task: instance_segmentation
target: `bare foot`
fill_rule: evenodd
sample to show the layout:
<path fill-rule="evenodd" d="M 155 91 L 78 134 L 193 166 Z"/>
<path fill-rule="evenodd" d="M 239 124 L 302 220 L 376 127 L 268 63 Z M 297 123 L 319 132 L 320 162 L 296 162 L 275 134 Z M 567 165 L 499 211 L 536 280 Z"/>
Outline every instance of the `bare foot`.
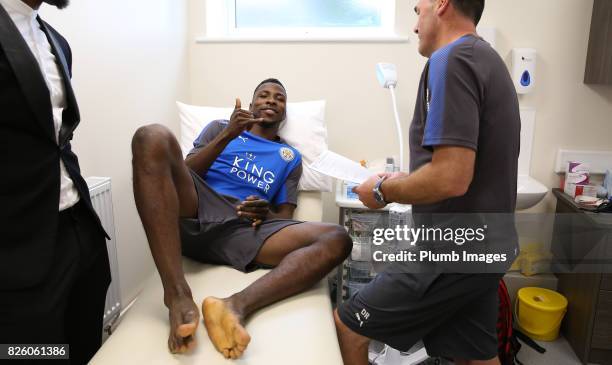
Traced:
<path fill-rule="evenodd" d="M 192 350 L 196 344 L 195 334 L 199 321 L 199 312 L 197 306 L 191 298 L 187 297 L 179 297 L 170 301 L 169 309 L 170 333 L 168 340 L 168 344 L 169 350 L 173 353 L 183 353 Z"/>
<path fill-rule="evenodd" d="M 243 354 L 250 341 L 250 336 L 247 332 L 242 323 L 242 318 L 233 309 L 229 301 L 213 297 L 207 297 L 202 304 L 202 312 L 205 324 L 208 334 L 216 349 L 223 354 L 225 358 L 237 359 Z"/>

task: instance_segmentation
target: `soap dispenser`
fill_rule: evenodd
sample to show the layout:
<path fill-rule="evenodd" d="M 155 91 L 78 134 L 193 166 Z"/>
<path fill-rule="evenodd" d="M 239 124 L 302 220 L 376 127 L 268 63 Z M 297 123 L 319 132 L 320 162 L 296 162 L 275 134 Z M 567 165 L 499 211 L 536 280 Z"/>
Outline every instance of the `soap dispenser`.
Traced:
<path fill-rule="evenodd" d="M 516 48 L 512 50 L 512 73 L 511 73 L 514 84 L 518 94 L 523 94 L 530 93 L 535 88 L 536 80 L 536 50 L 529 48 Z"/>

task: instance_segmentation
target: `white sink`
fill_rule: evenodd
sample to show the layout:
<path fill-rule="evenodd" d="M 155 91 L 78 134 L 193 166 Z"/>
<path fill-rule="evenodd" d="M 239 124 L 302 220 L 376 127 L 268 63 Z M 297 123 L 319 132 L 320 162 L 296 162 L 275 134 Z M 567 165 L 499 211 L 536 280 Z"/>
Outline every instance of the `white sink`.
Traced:
<path fill-rule="evenodd" d="M 527 175 L 519 175 L 517 183 L 517 195 L 516 210 L 522 210 L 530 208 L 541 202 L 548 192 L 547 187 L 538 181 Z"/>

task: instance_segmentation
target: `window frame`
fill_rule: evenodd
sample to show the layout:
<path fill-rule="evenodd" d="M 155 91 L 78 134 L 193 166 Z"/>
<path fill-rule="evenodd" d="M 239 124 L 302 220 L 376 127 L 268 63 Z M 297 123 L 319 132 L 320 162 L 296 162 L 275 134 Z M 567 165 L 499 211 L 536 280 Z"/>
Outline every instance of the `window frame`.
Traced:
<path fill-rule="evenodd" d="M 206 0 L 206 36 L 198 38 L 198 42 L 212 42 L 235 41 L 243 42 L 254 41 L 266 41 L 270 42 L 279 41 L 357 41 L 388 41 L 405 42 L 407 38 L 398 36 L 395 31 L 396 9 L 396 0 L 380 0 L 383 4 L 380 27 L 314 27 L 292 28 L 288 27 L 256 28 L 236 28 L 235 0 Z"/>

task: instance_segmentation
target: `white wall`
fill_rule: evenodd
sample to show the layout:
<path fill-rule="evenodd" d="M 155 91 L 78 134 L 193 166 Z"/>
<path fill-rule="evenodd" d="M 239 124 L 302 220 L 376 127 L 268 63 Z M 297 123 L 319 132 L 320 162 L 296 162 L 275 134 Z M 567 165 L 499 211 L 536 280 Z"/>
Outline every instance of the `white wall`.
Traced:
<path fill-rule="evenodd" d="M 417 53 L 417 37 L 411 32 L 417 17 L 412 10 L 417 0 L 397 0 L 398 33 L 410 37 L 410 43 L 213 43 L 195 44 L 195 38 L 204 34 L 205 9 L 203 0 L 190 0 L 190 96 L 193 103 L 217 106 L 231 106 L 236 96 L 250 101 L 252 89 L 261 79 L 271 76 L 278 77 L 287 85 L 289 100 L 296 101 L 324 98 L 328 100 L 327 122 L 331 149 L 355 160 L 373 160 L 396 154 L 398 150 L 390 98 L 386 90 L 380 88 L 375 78 L 374 65 L 380 61 L 394 62 L 398 67 L 400 114 L 406 129 L 411 120 L 419 77 L 426 60 Z M 532 162 L 532 175 L 550 187 L 558 186 L 558 177 L 553 173 L 555 153 L 558 148 L 594 149 L 612 149 L 609 134 L 612 111 L 612 86 L 587 86 L 582 83 L 593 0 L 516 0 L 512 1 L 487 1 L 481 25 L 495 27 L 497 31 L 497 50 L 506 61 L 513 47 L 530 47 L 538 49 L 538 87 L 534 94 L 521 97 L 521 105 L 535 107 L 538 113 Z M 337 222 L 337 212 L 331 194 L 326 194 L 324 220 Z M 555 204 L 550 193 L 547 199 L 533 211 L 551 211 Z"/>
<path fill-rule="evenodd" d="M 593 5 L 593 0 L 542 0 L 536 1 L 517 0 L 513 1 L 487 1 L 487 14 L 482 23 L 498 27 L 499 31 L 498 51 L 509 62 L 510 48 L 519 47 L 535 48 L 538 52 L 537 80 L 539 84 L 534 94 L 520 96 L 521 105 L 535 107 L 537 111 L 534 145 L 532 156 L 531 175 L 551 188 L 559 186 L 559 177 L 553 172 L 557 150 L 561 148 L 587 150 L 612 150 L 612 144 L 609 134 L 612 124 L 612 85 L 604 86 L 585 85 L 583 81 Z M 554 211 L 555 199 L 550 193 L 541 204 L 533 208 L 533 212 Z"/>
<path fill-rule="evenodd" d="M 132 190 L 130 142 L 134 131 L 143 123 L 160 122 L 175 130 L 179 127 L 174 101 L 185 97 L 187 90 L 187 3 L 182 0 L 107 0 L 102 2 L 82 0 L 72 2 L 66 10 L 59 11 L 45 4 L 41 9 L 41 16 L 64 35 L 70 43 L 73 54 L 73 83 L 81 111 L 81 123 L 75 134 L 73 146 L 79 157 L 84 176 L 110 176 L 112 180 L 121 292 L 124 306 L 136 296 L 144 279 L 150 275 L 154 267 L 143 230 L 135 208 Z"/>
<path fill-rule="evenodd" d="M 410 38 L 409 43 L 255 43 L 195 44 L 195 38 L 204 34 L 204 0 L 109 0 L 102 2 L 80 0 L 61 12 L 44 5 L 42 15 L 70 40 L 73 51 L 75 86 L 83 120 L 75 136 L 74 147 L 80 157 L 84 175 L 112 176 L 123 299 L 126 303 L 137 294 L 143 279 L 153 270 L 152 260 L 134 205 L 132 192 L 130 139 L 135 129 L 144 123 L 161 122 L 176 131 L 178 126 L 174 101 L 178 99 L 193 103 L 220 106 L 232 106 L 235 97 L 242 97 L 244 104 L 250 100 L 253 88 L 260 80 L 271 76 L 280 78 L 287 86 L 290 100 L 297 101 L 325 98 L 328 102 L 327 116 L 330 148 L 355 160 L 373 160 L 396 154 L 398 149 L 389 94 L 376 81 L 374 67 L 378 61 L 392 62 L 398 65 L 400 113 L 406 128 L 411 121 L 418 80 L 426 60 L 417 53 L 417 38 L 411 31 L 416 18 L 412 10 L 415 0 L 398 0 L 398 32 Z M 489 1 L 481 24 L 497 28 L 497 50 L 506 61 L 512 47 L 532 47 L 538 50 L 538 88 L 534 94 L 521 97 L 521 105 L 538 108 L 532 165 L 532 175 L 550 187 L 558 186 L 557 176 L 553 172 L 555 153 L 558 148 L 592 149 L 612 149 L 609 134 L 612 111 L 612 86 L 587 86 L 582 83 L 593 0 L 517 0 L 513 1 Z M 331 194 L 326 194 L 324 220 L 332 222 L 337 221 L 337 211 Z M 552 211 L 555 202 L 550 196 L 534 211 Z"/>

